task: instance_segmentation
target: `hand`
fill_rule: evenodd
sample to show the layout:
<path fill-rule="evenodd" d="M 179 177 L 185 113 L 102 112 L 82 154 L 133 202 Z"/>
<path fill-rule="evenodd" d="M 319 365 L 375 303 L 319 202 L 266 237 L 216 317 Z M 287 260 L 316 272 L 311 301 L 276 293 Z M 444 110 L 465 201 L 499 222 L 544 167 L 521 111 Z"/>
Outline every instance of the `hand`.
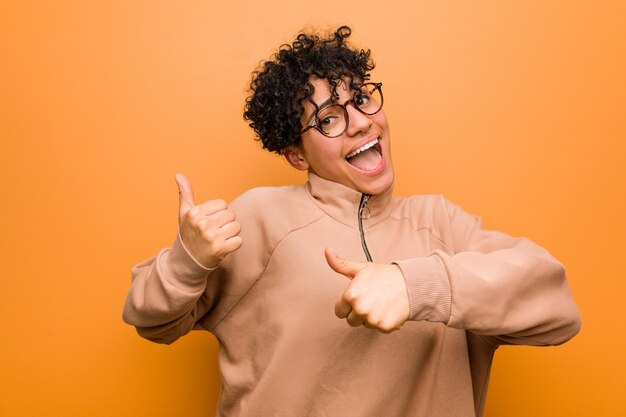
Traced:
<path fill-rule="evenodd" d="M 194 205 L 194 195 L 190 181 L 182 174 L 176 174 L 176 180 L 179 190 L 179 226 L 181 239 L 184 245 L 197 262 L 208 268 L 215 267 L 225 256 L 239 248 L 242 244 L 242 239 L 239 235 L 242 226 L 235 219 L 235 214 L 227 208 L 226 202 L 222 200 L 210 200 L 199 205 Z"/>
<path fill-rule="evenodd" d="M 325 257 L 330 267 L 335 271 L 347 277 L 351 280 L 341 299 L 335 304 L 335 313 L 340 318 L 345 318 L 350 325 L 354 327 L 362 326 L 373 329 L 377 329 L 384 333 L 389 333 L 400 328 L 408 319 L 410 314 L 409 301 L 405 282 L 400 268 L 394 264 L 386 264 L 351 261 L 338 257 L 332 249 L 327 247 L 325 251 Z"/>

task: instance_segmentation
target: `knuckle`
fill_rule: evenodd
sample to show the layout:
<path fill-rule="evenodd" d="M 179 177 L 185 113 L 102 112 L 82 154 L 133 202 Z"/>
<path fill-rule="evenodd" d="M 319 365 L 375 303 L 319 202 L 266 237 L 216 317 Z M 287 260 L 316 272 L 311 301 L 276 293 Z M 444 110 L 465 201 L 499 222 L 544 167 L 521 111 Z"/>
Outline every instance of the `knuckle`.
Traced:
<path fill-rule="evenodd" d="M 241 237 L 237 236 L 231 238 L 232 246 L 232 251 L 239 249 L 242 245 L 243 244 L 243 240 Z"/>
<path fill-rule="evenodd" d="M 225 217 L 228 222 L 233 222 L 236 220 L 236 216 L 234 212 L 231 210 L 225 210 L 224 213 Z"/>
<path fill-rule="evenodd" d="M 357 303 L 353 305 L 353 311 L 360 316 L 364 317 L 368 317 L 370 316 L 370 312 L 368 307 L 362 303 Z"/>
<path fill-rule="evenodd" d="M 385 333 L 390 333 L 399 328 L 393 323 L 388 321 L 384 321 L 379 324 L 379 328 Z"/>
<path fill-rule="evenodd" d="M 239 222 L 233 221 L 232 223 L 235 234 L 237 235 L 241 232 L 242 228 L 241 224 Z"/>
<path fill-rule="evenodd" d="M 352 288 L 348 288 L 345 292 L 343 296 L 343 299 L 347 302 L 351 304 L 352 304 L 358 299 L 358 295 L 356 291 Z"/>
<path fill-rule="evenodd" d="M 356 317 L 349 316 L 347 319 L 347 321 L 351 327 L 357 327 L 361 325 L 362 324 L 362 320 L 361 320 Z"/>
<path fill-rule="evenodd" d="M 217 210 L 223 210 L 227 209 L 227 205 L 228 206 L 225 200 L 221 199 L 216 199 L 218 200 L 213 200 L 213 203 Z"/>
<path fill-rule="evenodd" d="M 204 229 L 206 222 L 206 220 L 205 219 L 201 217 L 196 217 L 198 218 L 193 218 L 192 217 L 191 222 L 193 226 L 199 229 Z"/>
<path fill-rule="evenodd" d="M 216 240 L 216 236 L 215 232 L 211 229 L 203 229 L 202 231 L 202 235 L 205 240 L 209 242 L 213 242 Z"/>
<path fill-rule="evenodd" d="M 368 323 L 372 326 L 376 328 L 380 328 L 381 326 L 381 321 L 378 317 L 374 316 L 370 316 L 368 319 Z"/>
<path fill-rule="evenodd" d="M 389 331 L 391 327 L 389 326 L 388 322 L 382 320 L 377 322 L 377 327 L 382 331 L 387 332 Z"/>

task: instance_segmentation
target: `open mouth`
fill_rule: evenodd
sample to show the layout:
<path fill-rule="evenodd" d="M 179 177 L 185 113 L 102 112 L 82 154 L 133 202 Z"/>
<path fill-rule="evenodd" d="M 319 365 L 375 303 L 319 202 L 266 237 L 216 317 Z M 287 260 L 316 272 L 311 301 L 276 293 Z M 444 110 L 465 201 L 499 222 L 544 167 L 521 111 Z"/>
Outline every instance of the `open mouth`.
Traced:
<path fill-rule="evenodd" d="M 345 159 L 348 163 L 357 168 L 364 171 L 372 171 L 378 168 L 382 160 L 381 149 L 378 138 L 376 138 L 348 154 Z"/>

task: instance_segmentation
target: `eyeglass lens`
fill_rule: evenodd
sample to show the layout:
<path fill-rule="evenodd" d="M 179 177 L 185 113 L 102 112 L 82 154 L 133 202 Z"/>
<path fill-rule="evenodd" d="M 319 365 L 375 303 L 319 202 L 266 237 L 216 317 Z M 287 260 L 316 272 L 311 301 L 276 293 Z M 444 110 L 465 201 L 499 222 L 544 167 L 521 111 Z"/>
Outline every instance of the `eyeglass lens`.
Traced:
<path fill-rule="evenodd" d="M 344 105 L 337 104 L 331 105 L 320 110 L 316 116 L 317 120 L 317 125 L 326 136 L 333 137 L 339 136 L 345 131 L 347 124 L 347 112 L 345 107 L 348 103 L 352 103 L 358 110 L 367 115 L 372 115 L 379 111 L 382 105 L 382 95 L 379 84 L 368 83 L 363 85 L 360 89 L 356 91 L 352 100 Z"/>

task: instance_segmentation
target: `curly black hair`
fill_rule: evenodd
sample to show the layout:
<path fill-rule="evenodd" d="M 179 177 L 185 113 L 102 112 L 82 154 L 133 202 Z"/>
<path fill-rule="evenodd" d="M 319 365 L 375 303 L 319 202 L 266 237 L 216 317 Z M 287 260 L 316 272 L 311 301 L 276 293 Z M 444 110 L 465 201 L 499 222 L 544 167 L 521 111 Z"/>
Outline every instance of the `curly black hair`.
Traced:
<path fill-rule="evenodd" d="M 315 90 L 309 79 L 313 76 L 327 80 L 333 88 L 333 96 L 337 97 L 336 88 L 341 80 L 347 78 L 352 88 L 369 79 L 369 73 L 375 67 L 370 50 L 357 50 L 348 45 L 347 39 L 351 34 L 351 29 L 347 26 L 341 26 L 333 33 L 324 37 L 314 33 L 300 33 L 291 45 L 285 43 L 268 61 L 262 62 L 259 69 L 253 72 L 249 90 L 250 94 L 246 100 L 243 117 L 254 130 L 263 147 L 269 151 L 281 154 L 288 146 L 298 146 L 301 142 L 300 132 L 303 127 L 301 121 L 304 109 L 302 101 L 307 100 L 317 107 L 311 98 Z"/>

